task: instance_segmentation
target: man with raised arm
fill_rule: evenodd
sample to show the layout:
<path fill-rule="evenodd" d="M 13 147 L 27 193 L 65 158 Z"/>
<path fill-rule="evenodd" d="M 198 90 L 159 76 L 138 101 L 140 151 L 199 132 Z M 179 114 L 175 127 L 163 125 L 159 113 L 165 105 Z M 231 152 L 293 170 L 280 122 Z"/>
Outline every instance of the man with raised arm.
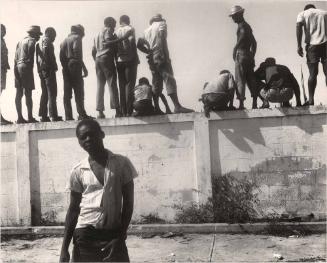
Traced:
<path fill-rule="evenodd" d="M 174 113 L 186 113 L 193 112 L 193 110 L 183 107 L 180 103 L 177 94 L 177 87 L 170 58 L 168 49 L 167 36 L 167 25 L 166 21 L 162 17 L 160 13 L 151 18 L 150 22 L 150 26 L 144 31 L 144 37 L 139 39 L 137 45 L 138 49 L 143 52 L 147 54 L 150 69 L 152 73 L 153 95 L 155 111 L 160 113 L 159 100 L 160 95 L 163 89 L 163 82 L 165 83 L 168 96 L 170 97 L 174 105 Z"/>

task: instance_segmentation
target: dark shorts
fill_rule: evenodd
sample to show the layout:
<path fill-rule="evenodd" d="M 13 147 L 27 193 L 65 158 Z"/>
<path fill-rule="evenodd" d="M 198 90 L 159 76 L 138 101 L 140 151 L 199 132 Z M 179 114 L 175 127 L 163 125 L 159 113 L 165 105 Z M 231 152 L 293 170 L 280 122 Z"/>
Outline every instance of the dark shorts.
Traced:
<path fill-rule="evenodd" d="M 319 63 L 319 62 L 323 63 L 327 63 L 327 59 L 326 55 L 327 51 L 327 42 L 326 42 L 319 45 L 307 45 L 306 47 L 306 51 L 307 63 L 310 64 Z"/>
<path fill-rule="evenodd" d="M 263 89 L 259 92 L 263 99 L 270 101 L 268 102 L 277 103 L 288 102 L 293 96 L 293 89 L 290 87 L 282 87 L 284 88 L 276 89 L 267 89 L 269 90 Z"/>
<path fill-rule="evenodd" d="M 23 89 L 26 91 L 31 91 L 35 89 L 33 67 L 27 64 L 22 63 L 17 65 L 17 74 L 15 77 L 15 87 L 18 89 Z"/>
<path fill-rule="evenodd" d="M 75 229 L 73 237 L 73 241 L 74 245 L 72 256 L 72 262 L 129 262 L 129 257 L 125 241 L 126 240 L 118 238 L 119 234 L 110 231 L 100 230 L 90 226 L 88 227 Z M 111 241 L 113 245 L 105 251 L 101 250 Z M 111 254 L 110 258 L 103 260 L 110 255 Z"/>
<path fill-rule="evenodd" d="M 227 108 L 227 105 L 230 100 L 230 95 L 227 93 L 210 93 L 208 94 L 203 94 L 202 96 L 202 100 L 205 108 L 209 108 L 211 110 L 223 110 Z"/>
<path fill-rule="evenodd" d="M 138 114 L 139 115 L 152 115 L 154 113 L 154 109 L 152 104 L 152 100 L 141 100 L 139 101 L 134 101 L 133 106 L 133 107 Z"/>

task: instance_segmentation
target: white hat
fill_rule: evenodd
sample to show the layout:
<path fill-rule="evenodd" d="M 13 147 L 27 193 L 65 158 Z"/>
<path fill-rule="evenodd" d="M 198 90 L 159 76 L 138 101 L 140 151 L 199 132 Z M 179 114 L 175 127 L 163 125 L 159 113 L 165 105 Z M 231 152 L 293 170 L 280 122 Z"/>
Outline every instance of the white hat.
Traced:
<path fill-rule="evenodd" d="M 232 16 L 238 13 L 243 13 L 245 9 L 240 6 L 236 5 L 231 8 L 229 16 Z"/>

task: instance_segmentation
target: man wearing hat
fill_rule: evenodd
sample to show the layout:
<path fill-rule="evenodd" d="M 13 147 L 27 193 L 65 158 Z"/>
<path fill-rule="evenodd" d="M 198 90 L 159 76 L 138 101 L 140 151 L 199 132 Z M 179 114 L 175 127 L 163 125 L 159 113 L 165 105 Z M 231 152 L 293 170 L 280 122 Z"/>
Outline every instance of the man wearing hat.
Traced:
<path fill-rule="evenodd" d="M 263 108 L 269 108 L 269 102 L 277 103 L 281 103 L 281 107 L 289 107 L 291 106 L 289 102 L 292 98 L 294 93 L 296 100 L 296 105 L 301 107 L 300 92 L 300 88 L 297 81 L 294 76 L 291 72 L 286 66 L 277 64 L 274 58 L 270 57 L 265 60 L 255 72 L 256 78 L 260 81 L 264 81 L 260 94 L 264 101 Z"/>
<path fill-rule="evenodd" d="M 1 76 L 0 74 L 1 82 L 1 94 L 6 87 L 6 80 L 7 70 L 11 68 L 10 67 L 8 61 L 8 50 L 5 42 L 4 37 L 6 34 L 6 29 L 4 25 L 2 23 L 1 25 Z M 3 125 L 11 124 L 13 123 L 9 121 L 4 118 L 1 113 L 1 119 L 0 124 Z"/>
<path fill-rule="evenodd" d="M 39 115 L 41 118 L 40 122 L 46 122 L 50 121 L 50 115 L 52 121 L 62 121 L 62 117 L 58 116 L 56 99 L 57 95 L 57 89 L 56 72 L 58 69 L 54 52 L 54 48 L 53 43 L 56 37 L 56 32 L 54 28 L 48 27 L 45 31 L 45 35 L 40 42 L 36 46 L 36 60 L 39 76 L 40 76 L 42 93 L 41 95 L 39 111 Z M 49 105 L 49 116 L 48 115 L 48 103 Z"/>
<path fill-rule="evenodd" d="M 78 118 L 80 120 L 87 118 L 93 118 L 88 116 L 85 110 L 84 103 L 84 82 L 83 77 L 87 77 L 88 73 L 87 69 L 83 61 L 82 44 L 82 39 L 85 34 L 84 27 L 80 24 L 71 26 L 71 32 L 68 36 L 62 43 L 60 47 L 60 58 L 61 64 L 63 68 L 64 90 L 64 102 L 65 116 L 66 120 L 74 120 L 73 117 L 71 102 L 73 89 L 74 93 L 77 111 L 79 115 Z"/>
<path fill-rule="evenodd" d="M 15 55 L 14 66 L 15 79 L 16 95 L 15 101 L 18 118 L 17 121 L 18 124 L 23 123 L 30 123 L 37 122 L 33 117 L 33 111 L 32 90 L 35 89 L 33 70 L 34 63 L 35 45 L 38 40 L 42 34 L 39 26 L 33 25 L 27 32 L 28 36 L 26 37 L 17 44 Z M 27 110 L 28 114 L 28 120 L 24 120 L 22 113 L 22 100 L 23 94 L 25 94 Z"/>
<path fill-rule="evenodd" d="M 256 83 L 254 75 L 254 65 L 255 67 L 254 57 L 256 52 L 257 44 L 252 32 L 250 25 L 245 21 L 243 16 L 244 10 L 241 6 L 233 6 L 229 16 L 232 18 L 234 22 L 238 24 L 237 35 L 237 42 L 234 48 L 233 53 L 233 58 L 235 62 L 235 78 L 237 85 L 237 97 L 240 102 L 239 109 L 244 109 L 245 91 L 245 85 L 247 84 L 253 98 L 252 108 L 257 108 L 257 101 L 258 93 L 256 87 Z"/>
<path fill-rule="evenodd" d="M 177 87 L 169 55 L 167 39 L 167 26 L 166 21 L 162 17 L 160 13 L 150 19 L 150 25 L 144 32 L 144 37 L 139 39 L 137 46 L 139 50 L 147 54 L 148 61 L 150 69 L 152 73 L 153 95 L 155 111 L 157 112 L 161 112 L 159 105 L 159 98 L 162 93 L 163 87 L 163 82 L 165 82 L 167 93 L 170 97 L 173 103 L 175 108 L 173 113 L 184 113 L 193 112 L 193 110 L 185 108 L 180 104 L 177 94 Z"/>

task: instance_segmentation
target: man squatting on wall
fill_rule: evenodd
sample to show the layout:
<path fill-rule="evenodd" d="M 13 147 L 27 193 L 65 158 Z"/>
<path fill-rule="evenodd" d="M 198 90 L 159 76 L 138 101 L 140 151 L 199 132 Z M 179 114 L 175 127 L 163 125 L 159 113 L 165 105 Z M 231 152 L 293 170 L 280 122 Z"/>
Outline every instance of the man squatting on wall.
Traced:
<path fill-rule="evenodd" d="M 66 217 L 64 235 L 60 258 L 60 262 L 67 262 L 71 259 L 68 250 L 72 237 L 74 245 L 72 255 L 72 262 L 128 262 L 129 258 L 127 248 L 125 242 L 127 235 L 127 229 L 131 219 L 133 211 L 134 197 L 134 186 L 133 179 L 138 176 L 134 167 L 128 158 L 111 152 L 104 147 L 103 141 L 105 135 L 98 122 L 92 119 L 84 119 L 76 126 L 76 136 L 81 147 L 88 153 L 88 157 L 83 160 L 74 167 L 71 173 L 69 182 L 70 196 L 70 203 Z"/>

